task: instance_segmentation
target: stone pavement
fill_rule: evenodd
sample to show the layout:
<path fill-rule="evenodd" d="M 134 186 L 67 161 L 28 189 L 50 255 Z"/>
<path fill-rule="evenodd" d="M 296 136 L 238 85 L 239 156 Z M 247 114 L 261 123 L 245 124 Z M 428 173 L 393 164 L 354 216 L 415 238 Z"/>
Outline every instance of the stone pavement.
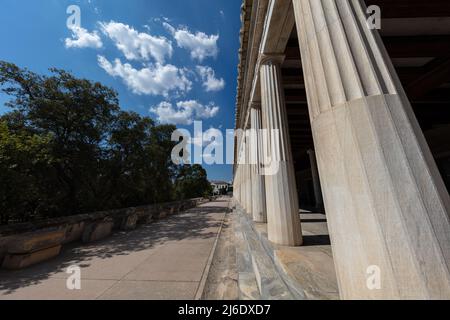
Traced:
<path fill-rule="evenodd" d="M 119 232 L 102 241 L 87 245 L 78 244 L 66 249 L 56 259 L 19 271 L 0 270 L 0 299 L 133 299 L 171 299 L 193 299 L 201 293 L 202 285 L 207 275 L 205 274 L 214 245 L 228 207 L 229 198 L 221 198 L 216 201 L 204 204 L 199 207 L 141 227 L 131 232 Z M 81 290 L 68 290 L 66 284 L 68 277 L 67 268 L 73 265 L 79 266 L 81 271 Z"/>

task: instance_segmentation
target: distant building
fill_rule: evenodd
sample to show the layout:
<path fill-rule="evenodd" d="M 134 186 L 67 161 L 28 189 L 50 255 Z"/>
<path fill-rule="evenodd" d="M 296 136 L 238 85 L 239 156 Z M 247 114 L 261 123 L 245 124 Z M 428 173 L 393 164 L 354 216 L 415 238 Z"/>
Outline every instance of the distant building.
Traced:
<path fill-rule="evenodd" d="M 222 181 L 218 181 L 214 180 L 210 182 L 213 188 L 213 193 L 214 195 L 227 194 L 232 188 L 231 189 L 231 184 L 228 182 Z"/>

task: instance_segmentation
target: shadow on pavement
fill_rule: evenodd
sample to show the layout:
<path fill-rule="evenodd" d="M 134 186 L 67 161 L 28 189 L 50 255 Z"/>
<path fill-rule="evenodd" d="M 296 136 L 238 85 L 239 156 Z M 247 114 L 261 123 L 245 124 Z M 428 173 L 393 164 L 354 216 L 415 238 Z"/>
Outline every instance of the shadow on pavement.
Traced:
<path fill-rule="evenodd" d="M 70 265 L 77 265 L 82 268 L 89 267 L 94 259 L 107 259 L 116 256 L 127 256 L 134 252 L 150 249 L 158 245 L 173 241 L 180 241 L 186 239 L 207 239 L 216 238 L 216 228 L 221 226 L 221 219 L 217 214 L 224 213 L 226 209 L 222 206 L 201 206 L 147 225 L 143 225 L 132 231 L 126 232 L 120 231 L 105 239 L 91 244 L 76 243 L 64 246 L 59 256 L 53 259 L 23 270 L 14 271 L 0 270 L 0 296 L 10 294 L 21 288 L 37 284 L 58 273 L 65 272 Z"/>

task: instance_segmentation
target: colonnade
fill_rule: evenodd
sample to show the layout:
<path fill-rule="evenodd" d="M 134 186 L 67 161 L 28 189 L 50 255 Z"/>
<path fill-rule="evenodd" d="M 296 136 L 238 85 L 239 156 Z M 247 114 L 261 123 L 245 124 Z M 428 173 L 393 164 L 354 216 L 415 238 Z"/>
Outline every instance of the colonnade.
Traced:
<path fill-rule="evenodd" d="M 364 4 L 358 0 L 292 0 L 297 28 L 315 150 L 313 178 L 321 182 L 341 298 L 381 298 L 450 298 L 450 198 L 398 77 L 377 31 L 368 29 Z M 260 53 L 257 68 L 260 86 L 260 102 L 251 101 L 247 109 L 250 114 L 245 125 L 245 130 L 262 128 L 276 133 L 273 139 L 265 140 L 259 135 L 252 139 L 250 134 L 243 135 L 238 144 L 239 159 L 258 157 L 256 164 L 236 163 L 234 184 L 236 199 L 257 222 L 268 222 L 268 239 L 279 245 L 297 246 L 303 244 L 298 201 L 280 68 L 283 57 L 279 54 Z M 374 271 L 382 283 L 376 289 L 368 284 L 368 273 Z M 275 170 L 267 172 L 261 159 L 268 155 Z M 321 203 L 323 198 L 317 198 L 316 202 Z M 257 148 L 252 154 L 251 147 Z"/>

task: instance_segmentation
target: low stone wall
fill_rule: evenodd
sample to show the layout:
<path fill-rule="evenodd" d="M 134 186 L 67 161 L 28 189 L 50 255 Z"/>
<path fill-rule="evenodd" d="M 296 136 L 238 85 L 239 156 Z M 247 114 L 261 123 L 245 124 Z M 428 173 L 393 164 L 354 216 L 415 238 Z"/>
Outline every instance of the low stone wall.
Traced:
<path fill-rule="evenodd" d="M 75 241 L 80 241 L 88 243 L 102 239 L 108 236 L 116 230 L 132 230 L 140 224 L 146 224 L 197 206 L 202 203 L 208 202 L 210 199 L 197 198 L 188 200 L 145 206 L 106 211 L 84 214 L 41 221 L 0 227 L 0 265 L 6 269 L 20 269 L 49 259 L 58 255 L 62 246 Z"/>

